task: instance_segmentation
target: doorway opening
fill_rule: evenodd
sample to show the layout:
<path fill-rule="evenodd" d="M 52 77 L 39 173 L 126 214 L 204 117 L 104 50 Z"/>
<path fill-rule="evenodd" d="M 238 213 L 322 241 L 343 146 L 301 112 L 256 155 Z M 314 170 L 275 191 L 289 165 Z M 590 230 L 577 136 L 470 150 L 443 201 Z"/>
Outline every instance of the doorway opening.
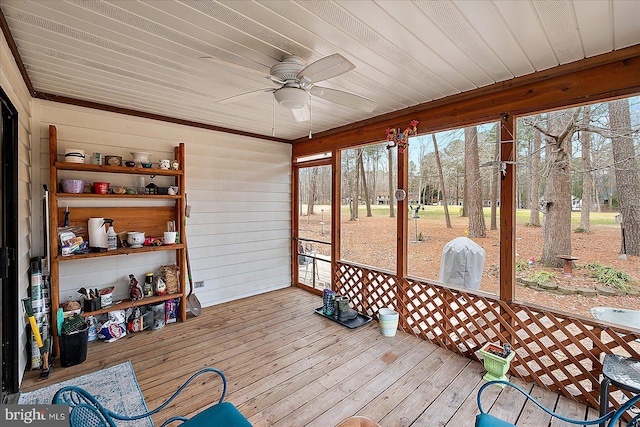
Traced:
<path fill-rule="evenodd" d="M 18 236 L 18 114 L 4 91 L 0 87 L 0 162 L 2 166 L 0 177 L 0 299 L 0 340 L 2 347 L 0 354 L 0 361 L 2 381 L 1 403 L 5 403 L 10 395 L 18 391 L 18 366 L 19 362 L 18 349 L 18 269 L 17 260 Z"/>
<path fill-rule="evenodd" d="M 294 246 L 295 250 L 294 273 L 294 282 L 303 287 L 315 290 L 331 289 L 332 279 L 331 258 L 332 244 L 331 222 L 332 178 L 331 163 L 323 164 L 314 163 L 313 165 L 295 167 L 296 177 L 295 199 L 297 203 L 293 206 L 296 223 Z"/>

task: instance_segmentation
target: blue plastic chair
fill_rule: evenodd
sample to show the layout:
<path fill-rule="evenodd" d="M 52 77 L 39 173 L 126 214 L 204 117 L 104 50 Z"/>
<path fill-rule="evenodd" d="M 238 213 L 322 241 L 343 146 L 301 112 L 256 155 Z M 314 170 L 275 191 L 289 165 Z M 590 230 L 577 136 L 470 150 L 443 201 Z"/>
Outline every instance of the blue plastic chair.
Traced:
<path fill-rule="evenodd" d="M 618 410 L 610 412 L 600 418 L 591 421 L 585 420 L 575 420 L 567 418 L 548 409 L 519 387 L 507 381 L 498 380 L 488 382 L 482 386 L 478 392 L 477 399 L 477 403 L 480 413 L 476 417 L 475 427 L 516 427 L 515 425 L 499 419 L 494 416 L 487 413 L 483 410 L 481 402 L 481 393 L 488 387 L 495 384 L 509 386 L 517 390 L 543 410 L 552 416 L 568 423 L 585 426 L 590 425 L 596 425 L 608 422 L 607 427 L 614 427 L 618 422 L 621 416 L 632 407 L 640 400 L 640 395 L 637 395 L 625 402 Z M 627 423 L 627 427 L 633 427 L 640 426 L 640 413 Z"/>
<path fill-rule="evenodd" d="M 201 374 L 209 372 L 215 372 L 221 377 L 223 384 L 222 394 L 219 400 L 211 406 L 189 419 L 181 416 L 172 417 L 161 425 L 165 426 L 175 421 L 182 421 L 181 427 L 193 426 L 204 427 L 252 427 L 251 423 L 241 414 L 233 404 L 223 401 L 226 394 L 227 382 L 222 372 L 214 368 L 206 368 L 191 376 L 169 399 L 157 408 L 142 414 L 129 417 L 115 413 L 101 405 L 92 395 L 82 388 L 73 386 L 63 387 L 55 393 L 52 404 L 68 404 L 71 408 L 69 419 L 71 427 L 116 427 L 114 420 L 132 421 L 148 417 L 153 424 L 150 417 L 164 408 L 172 402 L 185 387 Z"/>

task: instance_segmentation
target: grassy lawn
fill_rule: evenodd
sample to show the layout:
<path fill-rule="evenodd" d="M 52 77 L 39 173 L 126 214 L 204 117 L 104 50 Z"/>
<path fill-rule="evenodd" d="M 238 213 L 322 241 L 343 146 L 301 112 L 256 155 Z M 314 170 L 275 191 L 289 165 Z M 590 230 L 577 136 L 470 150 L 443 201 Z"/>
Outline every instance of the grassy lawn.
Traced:
<path fill-rule="evenodd" d="M 617 226 L 615 219 L 616 212 L 590 212 L 590 221 L 592 225 L 600 225 Z M 427 219 L 436 219 L 443 218 L 444 214 L 444 206 L 425 206 L 420 208 L 419 217 Z M 526 225 L 529 221 L 530 213 L 529 209 L 518 209 L 516 212 L 516 224 L 520 226 Z M 372 205 L 371 208 L 373 216 L 389 216 L 389 205 Z M 576 211 L 572 211 L 571 218 L 572 228 L 577 228 L 580 223 L 580 212 Z M 449 206 L 449 213 L 451 217 L 456 217 L 461 215 L 461 206 Z M 348 216 L 350 212 L 348 205 L 343 205 L 341 210 L 343 217 Z M 490 219 L 491 208 L 484 208 L 484 214 L 487 221 Z M 360 205 L 359 212 L 361 217 L 366 216 L 366 207 Z M 410 219 L 413 214 L 413 209 L 410 213 Z M 498 219 L 499 217 L 499 208 L 498 210 Z"/>

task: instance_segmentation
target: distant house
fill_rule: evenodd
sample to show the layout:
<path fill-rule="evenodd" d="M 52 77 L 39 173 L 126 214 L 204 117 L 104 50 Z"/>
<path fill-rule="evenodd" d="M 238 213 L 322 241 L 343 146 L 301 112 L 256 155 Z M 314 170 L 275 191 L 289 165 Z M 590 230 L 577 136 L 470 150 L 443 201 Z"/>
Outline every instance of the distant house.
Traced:
<path fill-rule="evenodd" d="M 387 193 L 377 193 L 376 198 L 376 205 L 389 205 L 389 194 Z"/>

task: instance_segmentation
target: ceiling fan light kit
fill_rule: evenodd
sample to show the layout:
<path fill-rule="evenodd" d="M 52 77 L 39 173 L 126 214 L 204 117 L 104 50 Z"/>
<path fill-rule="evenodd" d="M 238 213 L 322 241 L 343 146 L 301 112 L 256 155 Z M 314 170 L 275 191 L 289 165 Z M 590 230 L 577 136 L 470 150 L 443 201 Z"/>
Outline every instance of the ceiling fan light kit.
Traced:
<path fill-rule="evenodd" d="M 282 87 L 274 92 L 275 99 L 280 105 L 289 109 L 300 109 L 304 107 L 308 102 L 309 96 L 306 91 L 291 87 Z"/>

